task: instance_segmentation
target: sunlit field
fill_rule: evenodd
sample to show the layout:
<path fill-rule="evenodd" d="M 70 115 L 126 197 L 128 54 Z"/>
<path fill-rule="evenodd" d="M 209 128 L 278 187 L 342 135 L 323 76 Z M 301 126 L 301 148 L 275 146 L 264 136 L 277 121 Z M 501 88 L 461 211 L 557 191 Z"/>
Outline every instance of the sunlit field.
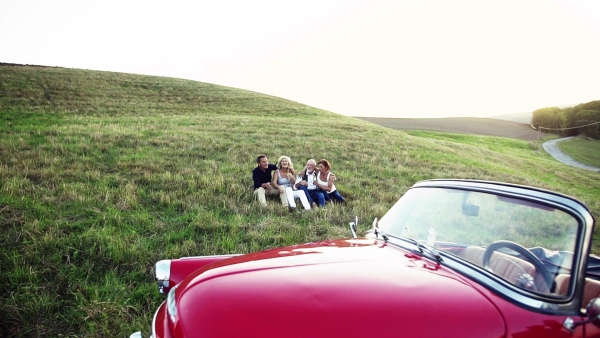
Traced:
<path fill-rule="evenodd" d="M 350 236 L 347 224 L 355 215 L 359 217 L 359 233 L 365 234 L 375 216 L 380 217 L 416 181 L 434 178 L 463 178 L 501 181 L 536 186 L 574 196 L 588 205 L 596 217 L 600 211 L 600 174 L 565 166 L 537 149 L 535 142 L 498 137 L 421 132 L 406 133 L 289 101 L 252 92 L 186 80 L 116 73 L 54 68 L 4 66 L 0 68 L 0 219 L 3 234 L 0 238 L 0 314 L 0 335 L 20 337 L 121 337 L 150 327 L 152 316 L 162 300 L 155 288 L 152 273 L 153 265 L 157 260 L 194 255 L 244 253 L 278 246 Z M 266 209 L 259 208 L 252 195 L 251 171 L 259 153 L 266 153 L 273 164 L 281 154 L 290 156 L 297 170 L 310 158 L 328 159 L 338 179 L 336 185 L 348 202 L 343 205 L 329 205 L 323 210 L 291 213 L 273 198 Z M 600 254 L 597 234 L 592 252 Z"/>

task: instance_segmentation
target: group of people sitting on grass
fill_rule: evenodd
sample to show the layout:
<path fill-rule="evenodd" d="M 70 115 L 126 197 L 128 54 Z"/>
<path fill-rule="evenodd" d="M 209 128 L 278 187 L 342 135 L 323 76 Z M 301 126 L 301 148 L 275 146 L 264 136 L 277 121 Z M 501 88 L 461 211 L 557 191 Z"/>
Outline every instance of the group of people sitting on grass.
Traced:
<path fill-rule="evenodd" d="M 281 156 L 276 164 L 270 164 L 266 155 L 262 154 L 256 158 L 257 166 L 253 171 L 254 194 L 261 206 L 267 207 L 266 197 L 268 194 L 279 195 L 282 205 L 291 209 L 296 209 L 296 199 L 300 199 L 302 205 L 305 210 L 310 210 L 311 208 L 324 207 L 326 202 L 332 201 L 340 203 L 346 202 L 344 198 L 335 187 L 336 176 L 331 171 L 331 165 L 325 158 L 317 162 L 313 159 L 308 160 L 303 170 L 297 173 L 289 156 Z"/>

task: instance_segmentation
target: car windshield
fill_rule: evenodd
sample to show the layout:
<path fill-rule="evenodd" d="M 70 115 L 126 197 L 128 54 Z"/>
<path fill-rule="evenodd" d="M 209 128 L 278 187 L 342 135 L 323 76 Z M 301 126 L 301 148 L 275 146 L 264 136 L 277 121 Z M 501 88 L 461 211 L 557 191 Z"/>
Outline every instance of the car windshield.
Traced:
<path fill-rule="evenodd" d="M 503 279 L 520 287 L 543 293 L 556 293 L 558 288 L 554 281 L 560 273 L 568 276 L 572 268 L 572 254 L 576 248 L 577 237 L 580 226 L 578 219 L 566 212 L 538 202 L 481 192 L 446 188 L 421 187 L 409 190 L 379 221 L 378 226 L 382 233 L 395 237 L 405 238 L 412 242 L 411 237 L 424 247 L 428 244 L 441 252 L 449 253 L 477 266 L 484 267 Z"/>

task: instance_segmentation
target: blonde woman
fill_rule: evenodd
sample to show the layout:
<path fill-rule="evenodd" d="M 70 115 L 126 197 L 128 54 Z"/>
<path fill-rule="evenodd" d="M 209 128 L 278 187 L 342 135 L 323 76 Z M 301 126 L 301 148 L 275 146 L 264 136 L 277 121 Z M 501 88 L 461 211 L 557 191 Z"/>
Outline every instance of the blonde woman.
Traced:
<path fill-rule="evenodd" d="M 272 186 L 279 191 L 280 200 L 284 206 L 288 206 L 293 209 L 296 208 L 295 198 L 299 198 L 305 210 L 310 210 L 310 205 L 304 190 L 296 191 L 291 188 L 295 182 L 295 173 L 291 159 L 287 156 L 281 156 L 277 163 L 277 169 L 274 173 L 272 182 Z"/>

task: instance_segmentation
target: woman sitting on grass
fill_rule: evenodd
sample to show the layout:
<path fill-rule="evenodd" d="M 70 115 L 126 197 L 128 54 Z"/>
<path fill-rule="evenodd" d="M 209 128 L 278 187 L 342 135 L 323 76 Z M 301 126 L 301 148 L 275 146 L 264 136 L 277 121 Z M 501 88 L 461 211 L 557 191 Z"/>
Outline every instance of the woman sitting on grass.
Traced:
<path fill-rule="evenodd" d="M 306 195 L 303 190 L 295 191 L 292 188 L 292 184 L 294 184 L 296 176 L 291 159 L 287 156 L 281 156 L 278 161 L 277 165 L 277 169 L 274 173 L 272 181 L 272 186 L 279 191 L 281 201 L 284 206 L 288 206 L 293 209 L 296 208 L 295 198 L 299 198 L 305 210 L 309 210 L 311 208 Z"/>
<path fill-rule="evenodd" d="M 330 172 L 331 167 L 330 163 L 325 159 L 323 159 L 316 163 L 318 172 L 316 176 L 316 184 L 318 188 L 326 193 L 329 198 L 336 202 L 341 203 L 345 202 L 345 198 L 341 195 L 334 185 L 332 176 L 336 176 Z"/>

